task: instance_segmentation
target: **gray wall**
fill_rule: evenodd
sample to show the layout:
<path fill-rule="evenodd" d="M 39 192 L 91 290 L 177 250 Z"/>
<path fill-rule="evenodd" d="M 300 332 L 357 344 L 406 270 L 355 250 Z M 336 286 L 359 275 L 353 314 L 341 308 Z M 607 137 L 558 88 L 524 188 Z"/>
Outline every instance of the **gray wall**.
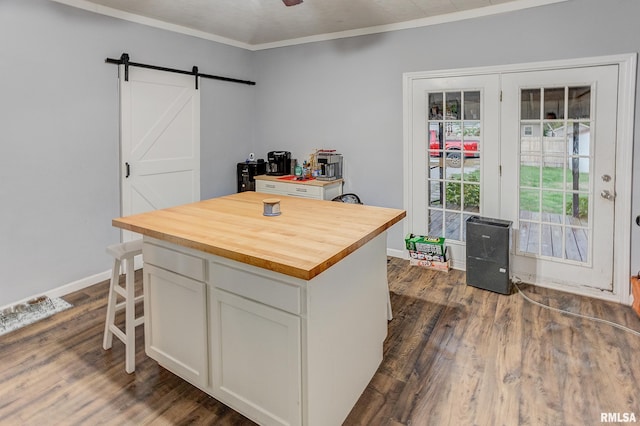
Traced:
<path fill-rule="evenodd" d="M 631 53 L 640 50 L 640 26 L 636 23 L 640 12 L 640 2 L 629 0 L 571 0 L 562 3 L 504 14 L 421 28 L 262 51 L 257 52 L 255 65 L 258 79 L 257 135 L 264 148 L 273 147 L 292 150 L 298 158 L 304 158 L 316 148 L 335 148 L 345 154 L 346 189 L 360 194 L 366 204 L 403 208 L 403 134 L 402 73 L 409 72 L 487 66 Z M 640 269 L 640 228 L 633 224 L 632 271 Z M 388 247 L 399 250 L 403 248 L 402 226 L 396 225 L 389 234 Z M 633 217 L 640 213 L 640 174 L 636 173 L 633 202 Z M 635 169 L 640 165 L 640 149 L 635 149 Z M 636 118 L 640 110 L 636 105 Z M 635 141 L 639 140 L 636 128 Z"/>
<path fill-rule="evenodd" d="M 119 234 L 109 223 L 119 214 L 118 153 L 118 107 L 116 66 L 103 63 L 106 57 L 118 58 L 124 50 L 136 61 L 187 69 L 197 64 L 202 72 L 253 80 L 259 85 L 252 87 L 205 80 L 201 81 L 202 198 L 235 192 L 235 163 L 252 151 L 262 158 L 270 149 L 288 149 L 301 160 L 316 148 L 334 147 L 345 153 L 347 190 L 359 193 L 367 204 L 402 208 L 402 74 L 406 72 L 482 66 L 638 52 L 640 45 L 640 2 L 633 0 L 578 0 L 512 13 L 423 28 L 253 52 L 98 15 L 45 0 L 1 0 L 0 5 L 0 235 L 0 307 L 22 299 L 107 270 L 111 262 L 104 252 L 105 245 L 118 241 Z M 640 228 L 633 226 L 632 271 L 640 269 Z M 389 248 L 402 250 L 402 227 L 396 225 L 389 234 Z M 635 177 L 633 215 L 640 214 L 640 178 Z M 640 165 L 640 150 L 635 149 L 634 165 Z"/>
<path fill-rule="evenodd" d="M 119 215 L 117 66 L 104 63 L 106 57 L 119 58 L 122 52 L 129 52 L 131 60 L 190 70 L 196 64 L 201 72 L 252 80 L 251 52 L 99 15 L 45 0 L 1 0 L 0 6 L 0 173 L 0 307 L 46 291 L 108 270 L 112 265 L 104 250 L 107 245 L 119 241 L 119 233 L 111 224 L 111 219 Z M 251 118 L 254 114 L 255 87 L 201 79 L 202 198 L 235 192 L 235 160 L 244 159 L 252 147 Z"/>

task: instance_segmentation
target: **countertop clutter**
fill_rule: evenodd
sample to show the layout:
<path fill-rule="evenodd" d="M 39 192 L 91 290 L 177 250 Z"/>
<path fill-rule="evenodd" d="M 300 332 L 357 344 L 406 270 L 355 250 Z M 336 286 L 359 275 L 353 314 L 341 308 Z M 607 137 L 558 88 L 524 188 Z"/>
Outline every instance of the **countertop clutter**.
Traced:
<path fill-rule="evenodd" d="M 288 182 L 305 185 L 316 186 L 325 186 L 333 184 L 337 182 L 342 182 L 342 179 L 330 180 L 320 180 L 312 177 L 310 178 L 304 178 L 300 176 L 291 175 L 279 176 L 259 175 L 254 177 L 255 180 L 258 180 L 272 182 Z"/>
<path fill-rule="evenodd" d="M 316 182 L 310 185 L 326 187 L 327 190 L 313 196 L 306 196 L 310 198 L 331 199 L 336 196 L 342 194 L 342 185 L 333 185 L 333 187 L 323 185 L 318 182 L 323 181 L 336 184 L 342 184 L 343 168 L 343 156 L 333 150 L 317 150 L 309 155 L 309 159 L 300 162 L 292 157 L 290 151 L 271 151 L 267 153 L 267 160 L 256 158 L 254 153 L 250 153 L 245 162 L 237 163 L 237 192 L 250 191 L 269 192 L 287 195 L 305 196 L 304 191 L 300 190 L 289 191 L 282 188 L 261 186 L 261 188 L 256 186 L 256 177 L 264 176 L 268 179 L 261 178 L 261 180 L 270 180 L 275 183 L 299 183 Z"/>

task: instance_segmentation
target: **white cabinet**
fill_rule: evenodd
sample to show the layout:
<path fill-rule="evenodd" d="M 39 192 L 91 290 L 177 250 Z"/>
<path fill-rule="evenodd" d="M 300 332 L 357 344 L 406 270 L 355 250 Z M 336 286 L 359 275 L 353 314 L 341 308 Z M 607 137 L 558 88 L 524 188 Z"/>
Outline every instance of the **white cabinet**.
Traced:
<path fill-rule="evenodd" d="M 299 317 L 263 304 L 246 299 L 219 289 L 213 289 L 211 293 L 211 312 L 210 325 L 212 333 L 211 355 L 213 371 L 212 380 L 215 395 L 232 407 L 263 425 L 300 425 L 302 416 L 301 385 L 301 326 Z"/>
<path fill-rule="evenodd" d="M 246 270 L 237 268 L 235 264 L 221 260 L 210 262 L 209 269 L 211 273 L 209 326 L 211 335 L 212 384 L 214 393 L 219 399 L 263 425 L 302 425 L 301 337 L 302 287 L 294 280 L 266 279 L 265 273 L 275 278 L 275 273 L 259 271 L 253 268 Z"/>
<path fill-rule="evenodd" d="M 204 279 L 204 260 L 175 251 L 145 243 L 143 250 L 145 262 L 143 273 L 145 323 L 145 348 L 147 355 L 159 362 L 163 366 L 189 382 L 204 387 L 208 384 L 207 312 L 206 284 L 192 277 Z M 166 261 L 182 274 L 163 269 L 168 265 L 158 260 Z"/>
<path fill-rule="evenodd" d="M 169 370 L 261 425 L 318 426 L 341 424 L 357 401 L 381 362 L 383 344 L 387 330 L 386 233 L 382 233 L 342 260 L 309 281 L 147 237 L 143 246 L 145 306 L 145 347 L 148 355 Z"/>
<path fill-rule="evenodd" d="M 342 194 L 342 180 L 320 182 L 322 181 L 310 181 L 302 182 L 279 180 L 266 176 L 259 176 L 255 178 L 256 186 L 256 192 L 260 192 L 273 194 L 325 200 L 330 200 Z"/>

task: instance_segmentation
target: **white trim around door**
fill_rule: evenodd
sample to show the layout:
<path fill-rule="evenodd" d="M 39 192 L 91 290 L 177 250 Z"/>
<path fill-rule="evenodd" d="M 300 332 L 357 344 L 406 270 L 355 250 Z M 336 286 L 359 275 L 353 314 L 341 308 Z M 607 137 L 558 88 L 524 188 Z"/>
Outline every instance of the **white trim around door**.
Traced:
<path fill-rule="evenodd" d="M 404 180 L 403 196 L 407 219 L 404 223 L 404 234 L 414 231 L 410 228 L 414 211 L 420 203 L 414 201 L 414 163 L 412 158 L 415 147 L 413 138 L 414 122 L 413 99 L 414 87 L 420 80 L 429 79 L 519 72 L 552 70 L 609 65 L 618 65 L 618 79 L 617 120 L 615 181 L 616 203 L 615 213 L 613 283 L 613 291 L 604 291 L 580 287 L 576 288 L 557 288 L 561 290 L 626 304 L 632 303 L 629 280 L 630 273 L 631 235 L 632 162 L 636 83 L 637 53 L 608 56 L 486 67 L 406 73 L 403 76 Z M 452 266 L 464 270 L 464 263 L 457 262 Z"/>

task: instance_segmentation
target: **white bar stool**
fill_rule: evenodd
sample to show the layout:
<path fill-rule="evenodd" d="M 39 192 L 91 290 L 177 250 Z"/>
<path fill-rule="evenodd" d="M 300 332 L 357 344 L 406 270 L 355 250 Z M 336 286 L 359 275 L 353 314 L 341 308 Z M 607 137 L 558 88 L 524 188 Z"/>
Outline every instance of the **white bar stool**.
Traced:
<path fill-rule="evenodd" d="M 114 263 L 111 277 L 103 344 L 105 350 L 112 348 L 112 339 L 114 335 L 125 344 L 125 372 L 132 373 L 135 369 L 135 327 L 144 323 L 144 316 L 135 318 L 135 307 L 137 302 L 143 300 L 144 294 L 135 298 L 134 256 L 142 254 L 142 239 L 107 246 L 106 252 L 114 258 Z M 125 309 L 125 328 L 124 332 L 114 324 L 116 312 Z M 123 260 L 126 261 L 125 284 L 124 289 L 119 283 L 120 267 Z M 118 294 L 125 300 L 117 304 Z"/>

